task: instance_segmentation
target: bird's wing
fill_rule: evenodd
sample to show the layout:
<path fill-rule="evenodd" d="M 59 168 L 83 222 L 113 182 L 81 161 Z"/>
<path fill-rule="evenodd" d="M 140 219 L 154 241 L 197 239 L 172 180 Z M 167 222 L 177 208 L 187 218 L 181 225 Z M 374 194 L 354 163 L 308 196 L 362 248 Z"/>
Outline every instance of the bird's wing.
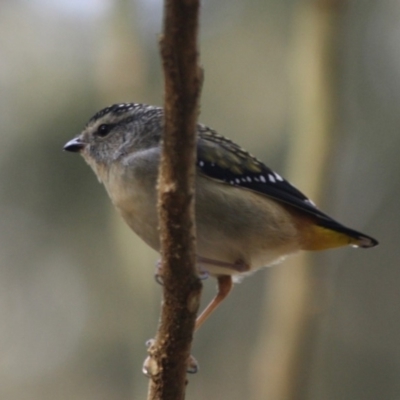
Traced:
<path fill-rule="evenodd" d="M 248 189 L 294 207 L 316 218 L 316 223 L 326 228 L 343 233 L 361 240 L 366 239 L 366 247 L 377 244 L 375 240 L 369 237 L 342 225 L 318 209 L 313 202 L 281 176 L 269 168 L 256 158 L 235 143 L 203 125 L 198 126 L 197 166 L 202 174 L 212 179 L 237 187 Z"/>

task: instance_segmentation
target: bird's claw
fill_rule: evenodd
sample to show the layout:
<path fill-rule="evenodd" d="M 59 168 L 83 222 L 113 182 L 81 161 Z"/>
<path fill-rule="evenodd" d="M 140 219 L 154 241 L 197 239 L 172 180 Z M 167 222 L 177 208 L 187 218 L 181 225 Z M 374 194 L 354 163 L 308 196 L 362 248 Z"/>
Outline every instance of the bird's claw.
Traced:
<path fill-rule="evenodd" d="M 190 355 L 188 360 L 187 367 L 187 373 L 194 374 L 198 372 L 199 368 L 197 360 L 191 355 Z"/>
<path fill-rule="evenodd" d="M 143 364 L 142 370 L 143 374 L 149 378 L 155 375 L 159 372 L 159 367 L 155 359 L 151 353 L 151 347 L 154 345 L 155 341 L 154 339 L 150 339 L 146 341 L 146 346 L 148 350 L 149 355 L 145 360 Z M 199 368 L 197 360 L 190 354 L 187 364 L 187 370 L 186 368 L 187 373 L 194 374 L 198 372 Z"/>
<path fill-rule="evenodd" d="M 210 274 L 208 270 L 204 268 L 202 264 L 198 264 L 197 267 L 198 276 L 200 280 L 206 280 L 210 275 Z"/>
<path fill-rule="evenodd" d="M 155 271 L 154 278 L 157 283 L 162 286 L 164 285 L 163 277 L 162 264 L 161 260 L 158 260 L 156 263 L 156 267 Z"/>

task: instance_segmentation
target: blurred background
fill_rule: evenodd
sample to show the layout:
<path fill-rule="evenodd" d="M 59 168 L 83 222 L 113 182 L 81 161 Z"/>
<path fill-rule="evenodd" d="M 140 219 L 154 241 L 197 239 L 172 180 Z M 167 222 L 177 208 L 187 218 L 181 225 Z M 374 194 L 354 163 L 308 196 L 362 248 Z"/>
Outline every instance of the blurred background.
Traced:
<path fill-rule="evenodd" d="M 313 198 L 322 209 L 345 224 L 376 237 L 381 245 L 373 250 L 339 249 L 305 257 L 300 255 L 244 280 L 195 337 L 193 352 L 200 364 L 200 373 L 189 377 L 187 399 L 271 400 L 400 399 L 400 296 L 399 239 L 400 157 L 400 2 L 393 0 L 336 1 L 332 0 L 203 0 L 201 27 L 201 62 L 205 70 L 200 120 L 247 148 Z M 140 371 L 146 355 L 145 341 L 156 333 L 162 289 L 152 279 L 158 255 L 149 249 L 127 228 L 112 207 L 105 191 L 80 157 L 61 152 L 64 144 L 78 133 L 95 112 L 112 103 L 133 101 L 162 105 L 163 86 L 157 40 L 161 29 L 162 5 L 160 0 L 1 0 L 0 5 L 0 129 L 0 398 L 9 400 L 62 399 L 146 399 L 148 381 Z M 216 284 L 211 278 L 204 285 L 203 304 L 213 296 Z"/>

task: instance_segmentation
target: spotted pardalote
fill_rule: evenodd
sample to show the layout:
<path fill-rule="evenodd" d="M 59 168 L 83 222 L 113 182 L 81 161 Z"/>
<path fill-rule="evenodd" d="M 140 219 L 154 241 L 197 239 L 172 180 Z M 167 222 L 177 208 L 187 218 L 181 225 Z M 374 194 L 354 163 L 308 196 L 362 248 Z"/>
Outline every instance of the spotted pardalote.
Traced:
<path fill-rule="evenodd" d="M 235 143 L 202 124 L 197 125 L 196 219 L 198 263 L 202 271 L 218 278 L 219 292 L 216 298 L 199 318 L 198 327 L 231 289 L 231 276 L 244 274 L 280 260 L 287 255 L 302 250 L 322 250 L 349 245 L 365 248 L 376 246 L 378 242 L 371 237 L 342 225 L 318 209 L 312 201 L 282 177 Z M 163 108 L 133 103 L 124 103 L 107 107 L 93 116 L 80 134 L 65 145 L 64 150 L 80 153 L 104 185 L 114 205 L 126 222 L 149 246 L 158 251 L 159 247 L 158 218 L 156 209 L 157 195 L 156 187 L 163 128 Z"/>

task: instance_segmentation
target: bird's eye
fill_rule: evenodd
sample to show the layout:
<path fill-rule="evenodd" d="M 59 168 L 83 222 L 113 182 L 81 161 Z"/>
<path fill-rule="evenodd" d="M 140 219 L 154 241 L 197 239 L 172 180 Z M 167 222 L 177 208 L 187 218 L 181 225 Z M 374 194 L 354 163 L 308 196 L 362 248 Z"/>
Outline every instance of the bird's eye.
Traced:
<path fill-rule="evenodd" d="M 113 126 L 109 124 L 101 124 L 98 128 L 96 133 L 97 133 L 98 136 L 103 137 L 107 136 L 108 134 L 111 130 Z"/>

